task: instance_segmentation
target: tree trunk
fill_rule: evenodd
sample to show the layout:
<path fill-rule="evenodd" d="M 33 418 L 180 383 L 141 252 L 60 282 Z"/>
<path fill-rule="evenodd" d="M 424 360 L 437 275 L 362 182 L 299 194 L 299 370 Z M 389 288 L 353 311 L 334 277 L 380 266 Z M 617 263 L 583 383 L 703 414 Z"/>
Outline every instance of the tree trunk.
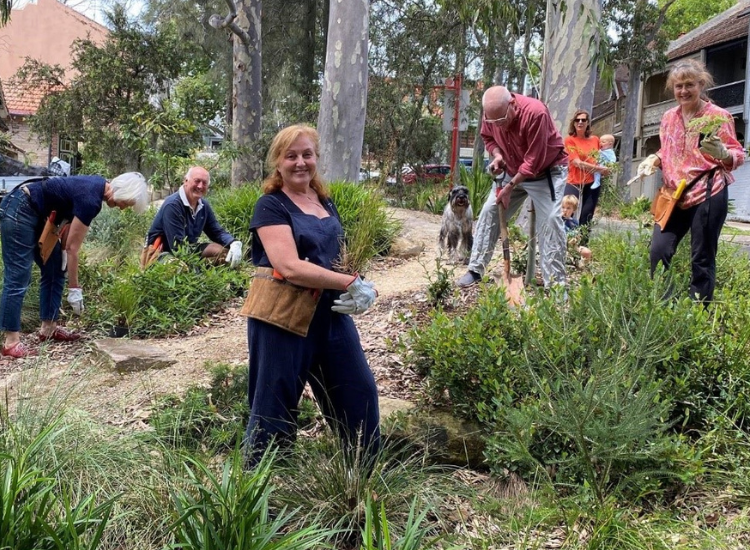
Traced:
<path fill-rule="evenodd" d="M 640 92 L 641 78 L 641 64 L 636 61 L 631 61 L 629 68 L 628 90 L 625 101 L 625 107 L 623 115 L 623 121 L 620 144 L 620 164 L 622 167 L 622 175 L 617 178 L 618 186 L 622 188 L 630 180 L 632 170 L 633 146 L 638 118 L 638 105 Z"/>
<path fill-rule="evenodd" d="M 315 56 L 316 50 L 316 12 L 317 0 L 303 0 L 302 5 L 302 9 L 305 13 L 304 20 L 304 36 L 302 46 L 301 56 L 302 60 L 300 65 L 302 74 L 303 84 L 302 92 L 306 100 L 310 102 L 314 101 L 313 93 L 316 76 Z"/>
<path fill-rule="evenodd" d="M 596 67 L 592 60 L 590 42 L 593 38 L 591 34 L 597 27 L 590 23 L 599 19 L 601 12 L 601 0 L 548 0 L 541 87 L 541 99 L 548 107 L 553 119 L 563 131 L 577 109 L 586 109 L 590 114 L 593 104 L 593 99 Z"/>
<path fill-rule="evenodd" d="M 331 3 L 328 32 L 328 41 L 324 79 L 321 92 L 321 104 L 318 122 L 321 144 L 321 157 L 319 163 L 324 178 L 328 181 L 346 180 L 354 182 L 358 181 L 362 150 L 366 110 L 368 78 L 368 30 L 369 2 L 365 0 Z"/>
<path fill-rule="evenodd" d="M 246 182 L 258 180 L 262 177 L 262 160 L 258 151 L 254 147 L 259 140 L 261 131 L 262 97 L 261 64 L 261 0 L 240 0 L 237 4 L 237 23 L 239 27 L 246 30 L 249 40 L 243 40 L 241 36 L 233 35 L 233 97 L 232 106 L 233 114 L 232 135 L 234 142 L 241 152 L 232 165 L 232 185 L 236 187 Z"/>

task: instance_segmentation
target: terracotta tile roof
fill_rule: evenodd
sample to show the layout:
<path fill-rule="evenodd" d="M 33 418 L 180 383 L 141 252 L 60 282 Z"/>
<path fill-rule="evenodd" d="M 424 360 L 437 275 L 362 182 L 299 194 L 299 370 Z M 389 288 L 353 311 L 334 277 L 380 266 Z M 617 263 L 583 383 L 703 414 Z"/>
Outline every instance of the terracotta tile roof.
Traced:
<path fill-rule="evenodd" d="M 737 4 L 700 26 L 670 43 L 667 53 L 669 61 L 700 51 L 705 48 L 717 45 L 744 37 L 748 35 L 748 27 L 750 23 L 750 0 L 740 0 Z"/>
<path fill-rule="evenodd" d="M 3 86 L 4 94 L 8 111 L 12 115 L 28 116 L 36 113 L 43 99 L 48 93 L 47 89 L 36 87 L 30 87 L 26 88 L 14 83 L 7 83 L 6 81 Z"/>

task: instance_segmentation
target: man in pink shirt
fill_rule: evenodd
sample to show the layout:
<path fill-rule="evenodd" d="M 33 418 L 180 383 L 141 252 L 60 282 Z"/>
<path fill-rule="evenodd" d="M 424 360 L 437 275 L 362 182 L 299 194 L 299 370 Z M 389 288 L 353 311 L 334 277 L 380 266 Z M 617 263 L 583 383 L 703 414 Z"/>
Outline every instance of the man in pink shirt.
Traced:
<path fill-rule="evenodd" d="M 491 160 L 489 167 L 494 174 L 505 172 L 502 188 L 495 183 L 477 221 L 472 252 L 467 272 L 457 281 L 460 287 L 468 287 L 480 281 L 492 257 L 499 235 L 498 203 L 506 207 L 508 220 L 512 217 L 527 197 L 532 198 L 536 212 L 536 223 L 543 281 L 546 289 L 555 284 L 566 285 L 565 259 L 566 239 L 561 207 L 567 172 L 567 158 L 562 139 L 546 106 L 538 100 L 513 93 L 502 86 L 494 86 L 487 89 L 483 96 L 483 119 L 480 132 Z"/>

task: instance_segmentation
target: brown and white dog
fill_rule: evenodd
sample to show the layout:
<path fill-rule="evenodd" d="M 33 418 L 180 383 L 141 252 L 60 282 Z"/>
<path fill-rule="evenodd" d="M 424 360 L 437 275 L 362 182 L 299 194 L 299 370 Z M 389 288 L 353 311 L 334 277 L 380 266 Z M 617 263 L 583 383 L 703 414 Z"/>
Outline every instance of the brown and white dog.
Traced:
<path fill-rule="evenodd" d="M 449 201 L 444 210 L 438 242 L 441 254 L 447 249 L 451 261 L 456 262 L 468 263 L 473 243 L 472 229 L 473 223 L 473 214 L 469 198 L 469 189 L 464 186 L 454 186 L 449 193 Z"/>

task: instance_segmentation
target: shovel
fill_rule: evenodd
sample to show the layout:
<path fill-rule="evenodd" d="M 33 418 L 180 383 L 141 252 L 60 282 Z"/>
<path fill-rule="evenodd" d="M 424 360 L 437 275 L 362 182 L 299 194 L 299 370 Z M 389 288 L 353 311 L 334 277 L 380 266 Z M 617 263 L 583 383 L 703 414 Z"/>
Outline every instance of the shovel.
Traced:
<path fill-rule="evenodd" d="M 511 308 L 524 304 L 523 292 L 524 286 L 522 275 L 511 276 L 510 270 L 511 264 L 509 236 L 505 208 L 500 204 L 498 204 L 501 235 L 504 262 L 503 271 L 503 283 L 505 287 L 506 298 Z"/>

